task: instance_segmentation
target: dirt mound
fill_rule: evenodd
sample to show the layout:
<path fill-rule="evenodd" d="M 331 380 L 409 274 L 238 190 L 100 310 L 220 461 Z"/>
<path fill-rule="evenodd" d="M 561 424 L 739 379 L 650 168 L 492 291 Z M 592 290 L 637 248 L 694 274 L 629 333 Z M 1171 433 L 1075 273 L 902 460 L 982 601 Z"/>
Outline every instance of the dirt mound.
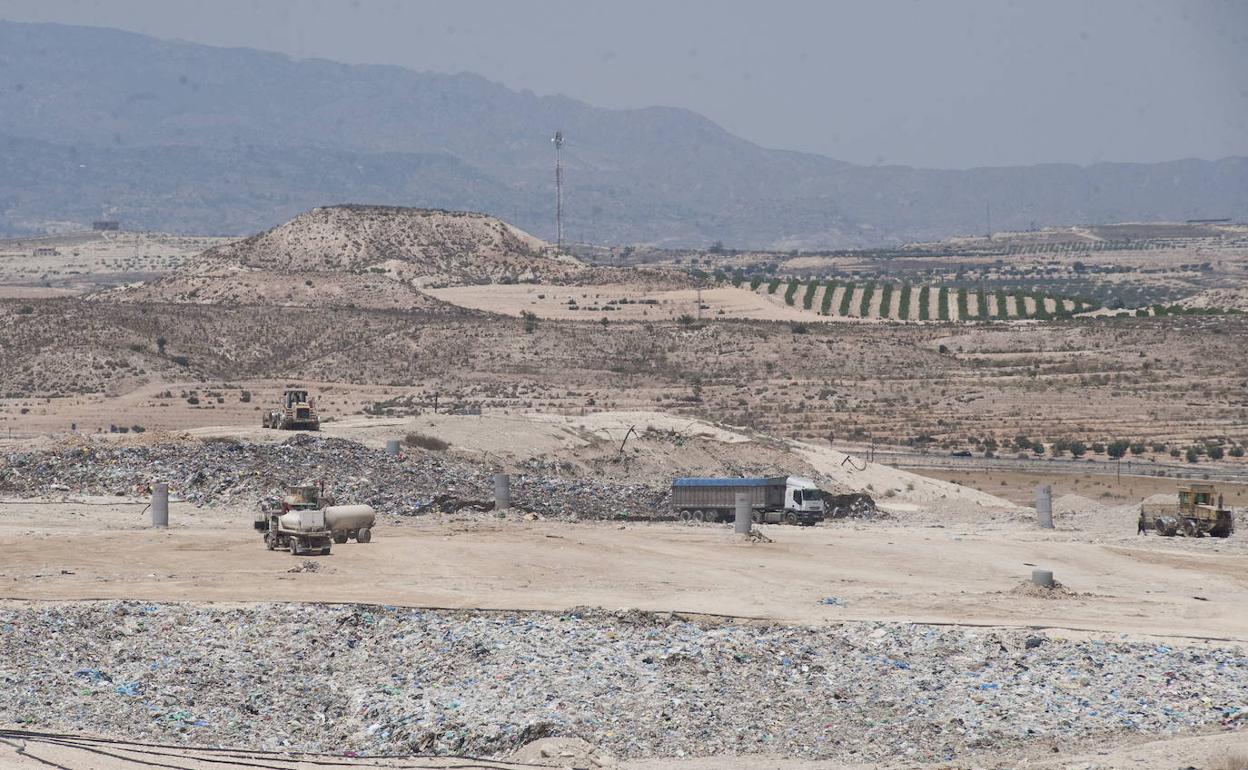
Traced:
<path fill-rule="evenodd" d="M 1058 497 L 1052 501 L 1052 512 L 1058 518 L 1085 515 L 1097 515 L 1105 513 L 1108 507 L 1085 496 L 1071 493 Z"/>
<path fill-rule="evenodd" d="M 1012 595 L 1029 598 L 1050 599 L 1064 599 L 1078 597 L 1078 593 L 1071 590 L 1055 579 L 1051 587 L 1038 586 L 1029 580 L 1022 581 L 1008 593 Z"/>
<path fill-rule="evenodd" d="M 99 295 L 107 299 L 222 304 L 336 305 L 375 308 L 423 308 L 438 304 L 418 291 L 423 287 L 568 280 L 587 270 L 583 264 L 570 256 L 556 255 L 548 244 L 494 217 L 476 213 L 379 206 L 345 205 L 313 209 L 279 226 L 243 240 L 211 248 L 180 269 L 147 284 Z"/>

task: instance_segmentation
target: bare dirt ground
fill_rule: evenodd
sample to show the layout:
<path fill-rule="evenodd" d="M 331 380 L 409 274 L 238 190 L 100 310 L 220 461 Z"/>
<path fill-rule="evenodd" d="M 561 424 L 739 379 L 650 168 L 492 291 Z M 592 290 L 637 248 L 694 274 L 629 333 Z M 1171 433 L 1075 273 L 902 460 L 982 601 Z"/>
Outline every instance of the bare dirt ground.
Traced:
<path fill-rule="evenodd" d="M 1136 476 L 1123 476 L 1120 480 L 1111 474 L 1096 474 L 994 471 L 966 471 L 935 469 L 914 469 L 917 474 L 962 484 L 1009 500 L 1022 505 L 1034 505 L 1036 486 L 1046 484 L 1052 486 L 1054 495 L 1076 494 L 1102 504 L 1134 503 L 1156 494 L 1173 494 L 1182 482 L 1171 478 L 1155 478 Z M 1248 485 L 1218 481 L 1216 488 L 1224 496 L 1227 506 L 1248 507 Z"/>
<path fill-rule="evenodd" d="M 160 429 L 237 422 L 232 411 L 243 388 L 268 390 L 246 407 L 252 420 L 275 391 L 291 381 L 314 384 L 352 402 L 348 416 L 371 400 L 400 399 L 400 412 L 432 411 L 436 394 L 442 407 L 574 413 L 639 408 L 704 417 L 802 438 L 905 443 L 929 437 L 945 448 L 974 448 L 987 437 L 1010 443 L 1018 433 L 1049 443 L 1063 437 L 1091 442 L 1117 439 L 1170 442 L 1173 449 L 1213 440 L 1248 441 L 1241 388 L 1248 371 L 1239 342 L 1248 326 L 1244 317 L 1131 319 L 1035 324 L 1022 328 L 950 324 L 899 327 L 879 322 L 832 326 L 820 323 L 797 335 L 786 325 L 757 322 L 711 322 L 691 329 L 669 322 L 580 323 L 543 320 L 528 334 L 519 320 L 495 316 L 455 317 L 294 309 L 110 305 L 41 299 L 24 315 L 21 305 L 0 303 L 0 435 L 68 431 L 70 421 L 88 432 L 114 424 Z M 225 403 L 204 399 L 205 390 L 221 391 Z M 189 391 L 198 391 L 199 404 L 188 403 Z"/>
<path fill-rule="evenodd" d="M 0 504 L 0 544 L 7 558 L 0 570 L 0 595 L 9 600 L 73 600 L 121 598 L 157 601 L 329 601 L 459 608 L 561 610 L 580 605 L 731 616 L 804 624 L 864 620 L 1058 628 L 1086 632 L 1248 641 L 1248 617 L 1239 610 L 1248 598 L 1248 582 L 1239 566 L 1247 552 L 1241 539 L 1186 541 L 1134 536 L 1130 521 L 1106 522 L 1107 534 L 1075 530 L 1042 532 L 1008 521 L 984 526 L 835 523 L 813 528 L 763 527 L 771 543 L 742 542 L 724 525 L 523 522 L 476 515 L 388 519 L 378 526 L 374 543 L 337 546 L 318 573 L 289 573 L 298 560 L 283 552 L 266 552 L 251 526 L 251 509 L 210 510 L 174 503 L 168 531 L 148 529 L 143 504 L 117 504 L 105 498 L 76 503 L 11 501 Z M 1059 600 L 1021 595 L 1015 590 L 1035 565 L 1052 569 L 1075 595 Z M 845 606 L 820 604 L 834 596 Z"/>
<path fill-rule="evenodd" d="M 596 321 L 606 317 L 609 321 L 671 321 L 687 315 L 695 319 L 699 317 L 698 302 L 699 292 L 695 289 L 648 289 L 644 286 L 620 284 L 575 286 L 511 285 L 462 286 L 425 290 L 432 296 L 451 304 L 518 317 L 521 312 L 531 312 L 542 318 L 567 320 Z M 721 317 L 773 321 L 794 321 L 811 320 L 809 312 L 773 301 L 773 297 L 743 288 L 717 287 L 706 289 L 700 293 L 702 304 L 701 317 L 709 319 Z"/>

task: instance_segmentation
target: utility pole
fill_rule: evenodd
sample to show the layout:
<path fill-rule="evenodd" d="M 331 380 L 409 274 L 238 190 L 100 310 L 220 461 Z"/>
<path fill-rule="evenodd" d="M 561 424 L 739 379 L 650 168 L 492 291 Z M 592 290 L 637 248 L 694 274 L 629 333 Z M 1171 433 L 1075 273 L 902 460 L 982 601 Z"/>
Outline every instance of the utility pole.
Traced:
<path fill-rule="evenodd" d="M 991 219 L 990 202 L 986 202 L 986 214 L 987 234 L 987 238 L 990 242 L 992 239 L 992 232 Z"/>
<path fill-rule="evenodd" d="M 555 170 L 556 192 L 556 228 L 557 250 L 563 252 L 562 198 L 562 192 L 563 178 L 561 162 L 561 150 L 564 142 L 561 130 L 556 132 L 552 140 L 555 147 Z"/>

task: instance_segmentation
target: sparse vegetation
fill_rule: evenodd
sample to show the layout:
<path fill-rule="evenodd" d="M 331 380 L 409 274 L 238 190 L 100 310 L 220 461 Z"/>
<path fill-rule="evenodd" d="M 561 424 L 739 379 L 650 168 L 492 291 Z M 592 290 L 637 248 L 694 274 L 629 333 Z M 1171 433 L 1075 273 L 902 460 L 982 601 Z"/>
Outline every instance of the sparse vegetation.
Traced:
<path fill-rule="evenodd" d="M 409 432 L 404 439 L 404 443 L 408 446 L 414 447 L 431 451 L 447 451 L 450 447 L 450 443 L 436 437 L 414 432 Z"/>

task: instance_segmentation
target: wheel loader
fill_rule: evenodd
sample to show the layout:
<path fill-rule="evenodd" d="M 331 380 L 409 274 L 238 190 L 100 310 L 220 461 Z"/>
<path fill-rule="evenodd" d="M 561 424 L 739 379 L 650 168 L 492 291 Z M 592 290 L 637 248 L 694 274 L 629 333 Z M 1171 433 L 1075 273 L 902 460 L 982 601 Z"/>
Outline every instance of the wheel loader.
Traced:
<path fill-rule="evenodd" d="M 319 431 L 320 421 L 313 401 L 308 395 L 308 391 L 300 389 L 286 389 L 283 394 L 282 408 L 268 411 L 262 416 L 262 427 L 283 430 L 300 430 Z"/>
<path fill-rule="evenodd" d="M 1142 503 L 1138 527 L 1141 533 L 1152 530 L 1163 536 L 1203 537 L 1207 535 L 1222 538 L 1229 537 L 1234 531 L 1234 517 L 1232 511 L 1224 506 L 1222 495 L 1217 495 L 1213 484 L 1206 483 L 1193 483 L 1178 487 L 1178 505 L 1171 503 Z"/>

